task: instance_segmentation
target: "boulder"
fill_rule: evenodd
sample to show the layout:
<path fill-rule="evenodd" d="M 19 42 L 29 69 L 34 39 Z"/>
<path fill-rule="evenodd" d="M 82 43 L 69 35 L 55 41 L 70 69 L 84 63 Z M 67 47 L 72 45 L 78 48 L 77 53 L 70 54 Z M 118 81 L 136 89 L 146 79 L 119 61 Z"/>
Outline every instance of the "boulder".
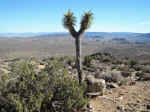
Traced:
<path fill-rule="evenodd" d="M 120 71 L 112 71 L 108 72 L 103 72 L 97 73 L 96 72 L 95 77 L 99 79 L 103 79 L 107 82 L 119 82 L 123 79 L 122 75 Z"/>
<path fill-rule="evenodd" d="M 111 72 L 112 78 L 111 80 L 114 82 L 119 82 L 123 79 L 122 75 L 120 71 L 113 71 Z"/>
<path fill-rule="evenodd" d="M 105 79 L 103 80 L 107 81 L 110 79 L 111 79 L 111 73 L 109 72 L 98 72 L 95 74 L 95 78 L 101 79 Z"/>
<path fill-rule="evenodd" d="M 121 74 L 123 77 L 127 77 L 131 76 L 131 73 L 126 71 L 122 71 Z"/>
<path fill-rule="evenodd" d="M 100 95 L 103 95 L 106 87 L 105 80 L 101 79 L 96 79 L 94 76 L 90 75 L 89 76 L 88 75 L 86 79 L 88 87 L 88 92 L 91 93 L 98 93 L 99 91 Z"/>

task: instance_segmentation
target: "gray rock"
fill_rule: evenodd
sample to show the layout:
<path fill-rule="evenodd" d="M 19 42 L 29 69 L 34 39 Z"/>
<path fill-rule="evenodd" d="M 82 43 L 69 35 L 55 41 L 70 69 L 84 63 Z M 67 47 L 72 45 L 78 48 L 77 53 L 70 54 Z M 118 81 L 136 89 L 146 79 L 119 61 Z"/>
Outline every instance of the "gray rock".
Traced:
<path fill-rule="evenodd" d="M 96 78 L 103 79 L 107 82 L 118 82 L 122 80 L 123 78 L 120 71 L 111 71 L 109 72 L 104 72 L 96 73 L 95 76 Z"/>
<path fill-rule="evenodd" d="M 112 81 L 114 82 L 118 82 L 122 80 L 123 78 L 120 71 L 112 71 Z"/>
<path fill-rule="evenodd" d="M 88 75 L 86 79 L 88 86 L 88 92 L 90 93 L 94 93 L 99 92 L 102 96 L 104 93 L 104 91 L 106 87 L 105 80 L 101 79 L 96 79 L 94 76 L 90 75 L 89 76 Z"/>
<path fill-rule="evenodd" d="M 131 75 L 130 72 L 122 71 L 121 74 L 123 77 L 129 77 Z"/>

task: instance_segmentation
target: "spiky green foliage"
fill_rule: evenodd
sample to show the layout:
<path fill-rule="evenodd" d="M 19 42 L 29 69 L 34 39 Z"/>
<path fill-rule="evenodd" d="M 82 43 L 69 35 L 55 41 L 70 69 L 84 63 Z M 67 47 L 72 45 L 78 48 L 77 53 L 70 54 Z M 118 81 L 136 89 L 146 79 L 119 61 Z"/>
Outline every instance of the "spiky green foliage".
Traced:
<path fill-rule="evenodd" d="M 88 29 L 89 28 L 90 28 L 93 18 L 93 13 L 90 11 L 86 12 L 82 17 L 81 23 L 79 24 L 81 24 L 80 28 L 79 33 L 82 33 L 80 34 L 84 33 L 84 31 Z"/>
<path fill-rule="evenodd" d="M 76 16 L 75 18 L 74 13 L 69 10 L 64 16 L 63 21 L 63 26 L 70 31 L 71 35 L 74 37 L 75 37 L 77 32 L 76 32 L 74 27 L 76 22 Z"/>
<path fill-rule="evenodd" d="M 72 36 L 75 37 L 80 36 L 83 32 L 84 34 L 84 31 L 88 29 L 89 28 L 90 28 L 93 18 L 93 13 L 91 11 L 85 12 L 83 16 L 82 17 L 81 24 L 80 22 L 81 26 L 80 24 L 80 30 L 77 32 L 74 27 L 75 27 L 76 23 L 76 16 L 75 18 L 74 13 L 69 10 L 64 16 L 63 21 L 63 26 L 67 29 L 68 29 Z"/>
<path fill-rule="evenodd" d="M 64 23 L 64 27 L 68 29 L 71 27 L 74 27 L 76 22 L 76 18 L 73 13 L 72 11 L 71 13 L 70 9 L 64 16 L 64 20 L 63 18 Z"/>

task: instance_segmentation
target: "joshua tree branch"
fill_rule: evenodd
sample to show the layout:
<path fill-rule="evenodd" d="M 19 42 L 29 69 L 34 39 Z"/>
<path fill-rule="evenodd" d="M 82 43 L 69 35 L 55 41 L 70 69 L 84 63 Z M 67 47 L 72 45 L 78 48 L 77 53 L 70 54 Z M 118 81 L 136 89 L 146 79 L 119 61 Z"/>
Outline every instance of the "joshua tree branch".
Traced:
<path fill-rule="evenodd" d="M 74 27 L 72 25 L 69 29 L 69 31 L 74 38 L 78 37 L 77 36 L 77 33 Z"/>

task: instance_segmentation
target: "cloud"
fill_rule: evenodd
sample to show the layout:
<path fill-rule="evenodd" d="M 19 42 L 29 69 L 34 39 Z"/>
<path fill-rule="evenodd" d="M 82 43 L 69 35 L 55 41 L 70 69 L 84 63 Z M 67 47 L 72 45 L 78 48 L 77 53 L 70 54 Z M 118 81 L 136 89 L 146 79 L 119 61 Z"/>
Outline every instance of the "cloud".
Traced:
<path fill-rule="evenodd" d="M 142 22 L 139 24 L 146 25 L 150 25 L 150 21 L 146 21 L 148 22 Z"/>

